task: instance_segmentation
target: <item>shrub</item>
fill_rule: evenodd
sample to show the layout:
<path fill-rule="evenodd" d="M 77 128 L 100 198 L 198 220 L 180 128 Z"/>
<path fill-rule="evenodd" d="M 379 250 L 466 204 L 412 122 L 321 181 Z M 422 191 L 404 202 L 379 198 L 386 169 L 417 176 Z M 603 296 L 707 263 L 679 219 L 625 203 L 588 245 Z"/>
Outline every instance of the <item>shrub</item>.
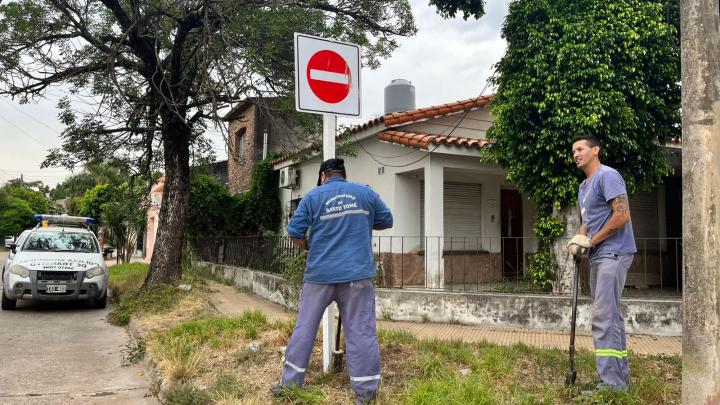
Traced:
<path fill-rule="evenodd" d="M 543 291 L 550 291 L 555 280 L 556 276 L 557 265 L 554 254 L 551 250 L 547 249 L 536 252 L 531 256 L 528 268 L 531 277 L 532 283 L 536 285 Z"/>

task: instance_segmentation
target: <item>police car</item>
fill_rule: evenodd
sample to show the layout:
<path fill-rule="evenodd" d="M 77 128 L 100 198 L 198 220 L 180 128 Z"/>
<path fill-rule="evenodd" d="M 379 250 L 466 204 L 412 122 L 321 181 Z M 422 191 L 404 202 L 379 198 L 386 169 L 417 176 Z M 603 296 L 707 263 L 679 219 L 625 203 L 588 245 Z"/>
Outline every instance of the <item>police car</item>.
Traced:
<path fill-rule="evenodd" d="M 13 310 L 18 300 L 63 301 L 72 300 L 86 300 L 97 308 L 104 308 L 107 303 L 107 289 L 109 273 L 94 233 L 87 226 L 95 221 L 91 218 L 56 215 L 39 215 L 34 218 L 39 221 L 38 225 L 28 233 L 21 246 L 16 246 L 13 250 L 14 258 L 8 268 L 3 268 L 2 281 L 2 310 Z"/>

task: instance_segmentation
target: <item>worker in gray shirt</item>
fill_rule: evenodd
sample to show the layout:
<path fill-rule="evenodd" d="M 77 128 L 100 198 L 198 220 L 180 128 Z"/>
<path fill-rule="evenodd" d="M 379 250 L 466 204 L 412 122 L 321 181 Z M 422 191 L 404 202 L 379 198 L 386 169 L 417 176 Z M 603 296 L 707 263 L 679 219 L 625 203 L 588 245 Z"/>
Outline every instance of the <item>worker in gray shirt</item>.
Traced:
<path fill-rule="evenodd" d="M 592 333 L 595 347 L 596 369 L 602 381 L 597 388 L 627 390 L 630 383 L 624 318 L 621 311 L 620 302 L 627 274 L 637 250 L 634 238 L 625 183 L 621 175 L 614 169 L 601 163 L 599 157 L 601 149 L 598 139 L 592 136 L 583 136 L 574 139 L 572 147 L 573 157 L 577 167 L 583 171 L 587 178 L 579 186 L 578 197 L 582 223 L 579 232 L 568 244 L 569 251 L 576 256 L 585 252 L 589 252 L 590 274 L 590 291 L 592 303 Z"/>

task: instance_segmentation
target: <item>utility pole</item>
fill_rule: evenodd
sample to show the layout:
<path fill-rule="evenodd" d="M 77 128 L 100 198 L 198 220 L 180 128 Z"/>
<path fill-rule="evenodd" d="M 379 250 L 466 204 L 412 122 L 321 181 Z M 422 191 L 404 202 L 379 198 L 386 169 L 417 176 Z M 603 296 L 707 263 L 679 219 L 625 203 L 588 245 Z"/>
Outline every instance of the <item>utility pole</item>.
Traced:
<path fill-rule="evenodd" d="M 682 391 L 683 404 L 720 404 L 720 265 L 720 154 L 720 0 L 680 0 L 681 30 L 683 166 L 683 365 Z"/>

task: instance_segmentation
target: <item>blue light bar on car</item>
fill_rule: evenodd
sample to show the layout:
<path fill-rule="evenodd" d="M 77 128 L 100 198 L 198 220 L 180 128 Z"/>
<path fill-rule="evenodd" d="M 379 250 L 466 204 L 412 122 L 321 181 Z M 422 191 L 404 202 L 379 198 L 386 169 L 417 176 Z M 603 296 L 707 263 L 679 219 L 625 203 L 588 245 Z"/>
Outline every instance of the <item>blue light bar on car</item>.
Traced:
<path fill-rule="evenodd" d="M 63 215 L 51 215 L 43 214 L 41 215 L 35 215 L 34 219 L 38 221 L 46 221 L 49 223 L 54 223 L 77 224 L 91 224 L 96 222 L 94 218 L 86 217 L 73 216 Z"/>

